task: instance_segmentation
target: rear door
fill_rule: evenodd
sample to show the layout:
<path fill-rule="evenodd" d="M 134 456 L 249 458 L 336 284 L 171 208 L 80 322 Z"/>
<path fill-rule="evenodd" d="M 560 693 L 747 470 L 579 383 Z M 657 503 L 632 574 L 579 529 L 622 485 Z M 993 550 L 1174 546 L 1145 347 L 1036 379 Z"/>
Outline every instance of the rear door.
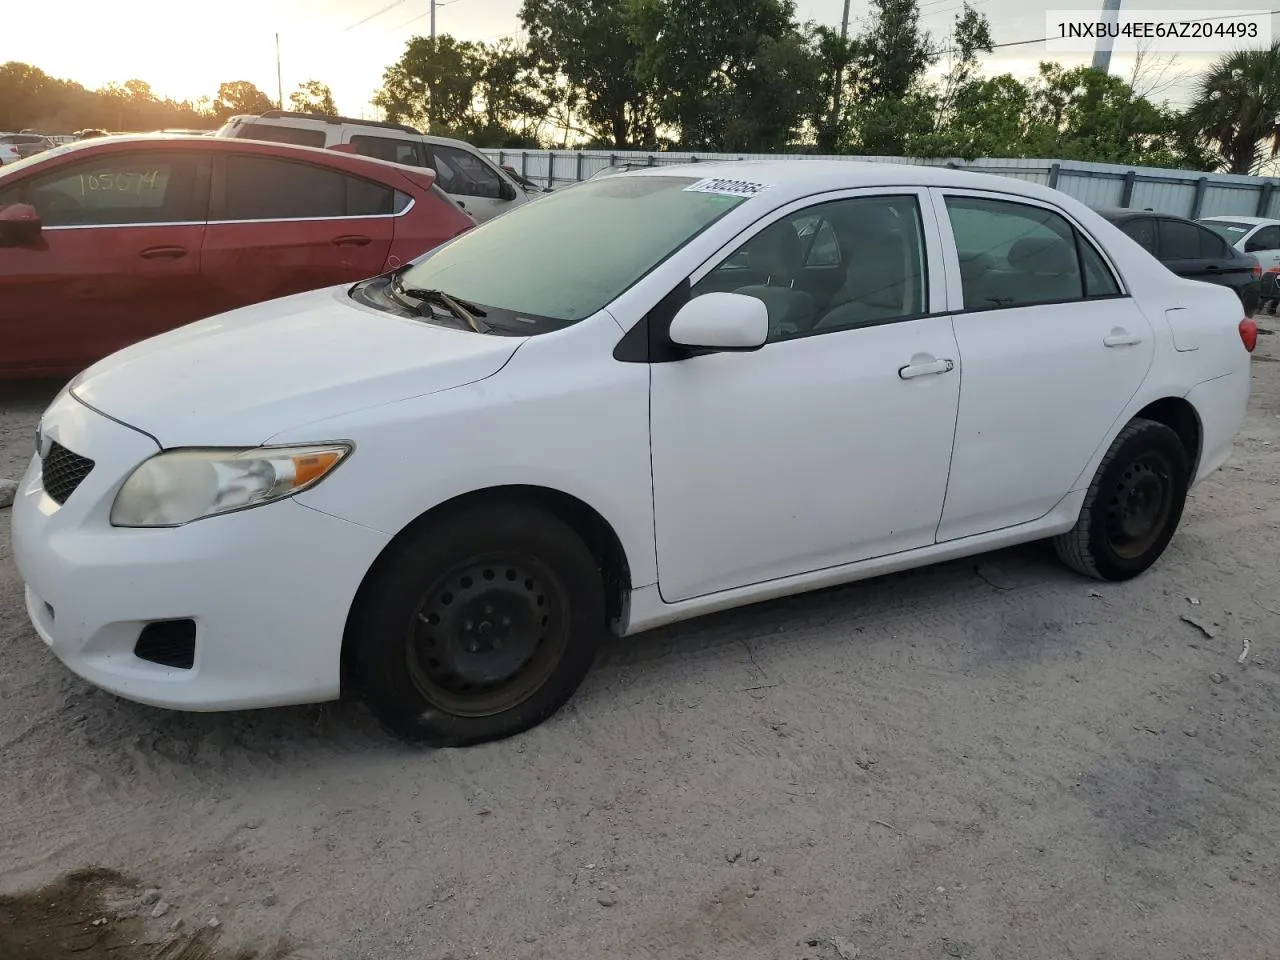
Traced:
<path fill-rule="evenodd" d="M 254 154 L 225 154 L 215 157 L 209 221 L 203 250 L 202 271 L 224 310 L 334 284 L 363 279 L 382 272 L 392 243 L 396 193 L 391 187 L 318 164 Z"/>
<path fill-rule="evenodd" d="M 1057 207 L 1029 198 L 948 189 L 935 191 L 948 265 L 949 298 L 963 373 L 954 449 L 938 541 L 949 541 L 1035 520 L 1049 512 L 1071 489 L 1143 381 L 1155 355 L 1153 327 L 1122 286 L 1099 246 Z"/>
<path fill-rule="evenodd" d="M 208 198 L 210 157 L 201 151 L 105 152 L 25 178 L 0 193 L 0 207 L 18 201 L 32 204 L 44 225 L 39 239 L 27 246 L 0 247 L 0 370 L 58 371 L 82 367 L 130 344 L 213 313 L 208 292 L 201 284 L 201 252 Z"/>

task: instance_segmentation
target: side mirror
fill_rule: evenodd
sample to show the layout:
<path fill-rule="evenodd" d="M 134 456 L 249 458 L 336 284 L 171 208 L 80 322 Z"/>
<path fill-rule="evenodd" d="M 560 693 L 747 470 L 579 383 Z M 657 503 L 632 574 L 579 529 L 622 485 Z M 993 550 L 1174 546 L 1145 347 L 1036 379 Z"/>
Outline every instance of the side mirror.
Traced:
<path fill-rule="evenodd" d="M 11 246 L 18 246 L 31 244 L 41 236 L 42 224 L 39 215 L 33 206 L 23 203 L 14 203 L 0 208 L 0 245 Z"/>
<path fill-rule="evenodd" d="M 761 300 L 747 295 L 723 292 L 712 292 L 694 298 L 681 308 L 671 322 L 668 336 L 675 344 L 691 348 L 727 352 L 741 352 L 757 350 L 767 342 L 769 330 L 768 309 Z"/>
<path fill-rule="evenodd" d="M 500 181 L 500 200 L 509 201 L 516 199 L 517 195 L 516 188 L 505 178 Z"/>

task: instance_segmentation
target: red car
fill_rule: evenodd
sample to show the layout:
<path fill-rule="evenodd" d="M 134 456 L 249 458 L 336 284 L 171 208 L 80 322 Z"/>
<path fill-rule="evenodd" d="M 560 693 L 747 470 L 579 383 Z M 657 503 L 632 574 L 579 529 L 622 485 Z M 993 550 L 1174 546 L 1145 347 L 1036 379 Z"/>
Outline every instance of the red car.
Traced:
<path fill-rule="evenodd" d="M 327 150 L 243 140 L 149 135 L 88 140 L 56 148 L 0 170 L 0 378 L 70 375 L 129 344 L 190 322 L 256 302 L 382 274 L 473 227 L 474 221 L 434 184 L 435 172 Z"/>

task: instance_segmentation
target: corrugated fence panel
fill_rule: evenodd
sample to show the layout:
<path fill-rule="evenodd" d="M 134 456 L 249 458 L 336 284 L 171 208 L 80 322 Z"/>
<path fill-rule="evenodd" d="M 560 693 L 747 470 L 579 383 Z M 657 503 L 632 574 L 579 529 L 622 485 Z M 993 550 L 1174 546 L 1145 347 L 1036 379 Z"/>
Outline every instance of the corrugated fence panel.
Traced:
<path fill-rule="evenodd" d="M 1123 177 L 1101 176 L 1064 171 L 1060 173 L 1057 189 L 1094 208 L 1111 207 L 1120 206 L 1124 187 Z"/>
<path fill-rule="evenodd" d="M 1234 186 L 1208 186 L 1205 191 L 1201 215 L 1233 215 L 1254 216 L 1257 208 L 1259 193 L 1257 189 L 1242 188 Z"/>
<path fill-rule="evenodd" d="M 627 162 L 663 166 L 694 162 L 713 162 L 731 160 L 790 160 L 823 159 L 932 166 L 946 166 L 1049 185 L 1057 168 L 1056 187 L 1092 207 L 1120 206 L 1123 202 L 1127 174 L 1135 174 L 1128 207 L 1187 216 L 1191 214 L 1200 177 L 1207 180 L 1199 215 L 1254 215 L 1265 183 L 1280 187 L 1280 179 L 1147 168 L 1130 168 L 1118 165 L 1045 159 L 985 158 L 972 161 L 925 158 L 743 154 L 584 151 L 504 150 L 488 149 L 483 152 L 543 186 L 562 187 L 587 179 L 615 163 Z M 1280 219 L 1280 188 L 1272 192 L 1267 215 Z"/>
<path fill-rule="evenodd" d="M 1154 211 L 1185 216 L 1190 214 L 1195 192 L 1194 180 L 1165 181 L 1153 182 L 1139 179 L 1135 184 L 1132 198 L 1129 205 L 1133 209 L 1150 209 Z M 1214 211 L 1202 208 L 1202 215 L 1211 215 Z"/>

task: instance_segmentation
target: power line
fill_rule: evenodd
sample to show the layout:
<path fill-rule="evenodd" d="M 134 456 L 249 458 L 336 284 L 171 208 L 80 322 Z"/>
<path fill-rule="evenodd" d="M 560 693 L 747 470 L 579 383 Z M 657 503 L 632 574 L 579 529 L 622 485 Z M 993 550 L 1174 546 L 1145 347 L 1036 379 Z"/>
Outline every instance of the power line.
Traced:
<path fill-rule="evenodd" d="M 348 32 L 376 18 L 402 4 L 406 0 L 393 0 L 393 2 L 346 28 L 342 32 Z"/>

